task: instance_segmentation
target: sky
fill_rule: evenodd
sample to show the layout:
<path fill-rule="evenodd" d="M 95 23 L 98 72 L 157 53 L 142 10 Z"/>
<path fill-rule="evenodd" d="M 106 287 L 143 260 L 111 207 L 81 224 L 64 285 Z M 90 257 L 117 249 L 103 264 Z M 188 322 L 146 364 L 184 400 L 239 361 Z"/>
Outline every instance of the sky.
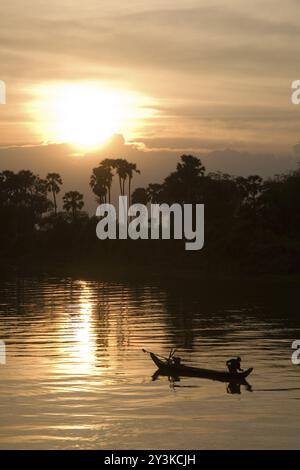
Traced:
<path fill-rule="evenodd" d="M 298 54 L 300 35 L 300 3 L 296 0 L 255 0 L 248 2 L 241 0 L 141 0 L 124 2 L 113 0 L 11 0 L 0 5 L 0 80 L 5 81 L 7 89 L 6 104 L 0 106 L 0 168 L 29 168 L 43 175 L 49 171 L 60 170 L 69 188 L 77 185 L 80 190 L 89 186 L 83 179 L 103 156 L 121 155 L 138 163 L 143 173 L 135 180 L 138 185 L 161 180 L 174 168 L 180 155 L 186 152 L 201 156 L 207 168 L 240 174 L 259 173 L 269 175 L 295 168 L 300 157 L 299 147 L 293 148 L 299 141 L 300 107 L 291 104 L 291 82 L 300 78 Z M 76 137 L 86 140 L 97 132 L 103 139 L 111 134 L 122 134 L 96 150 L 77 144 Z M 86 89 L 92 90 L 91 101 L 98 105 L 96 110 L 82 104 Z M 75 86 L 73 95 L 67 96 L 66 91 Z"/>

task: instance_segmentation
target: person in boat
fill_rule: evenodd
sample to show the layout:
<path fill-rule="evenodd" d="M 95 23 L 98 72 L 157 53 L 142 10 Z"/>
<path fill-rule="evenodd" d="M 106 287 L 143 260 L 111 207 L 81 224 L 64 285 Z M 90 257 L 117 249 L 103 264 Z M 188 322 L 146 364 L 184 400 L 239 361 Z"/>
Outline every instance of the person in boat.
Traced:
<path fill-rule="evenodd" d="M 236 374 L 240 371 L 244 371 L 243 370 L 241 367 L 241 358 L 239 357 L 235 358 L 233 358 L 227 361 L 226 364 L 230 373 L 232 374 Z"/>
<path fill-rule="evenodd" d="M 181 363 L 181 359 L 182 358 L 173 356 L 172 361 L 175 366 L 179 366 Z"/>

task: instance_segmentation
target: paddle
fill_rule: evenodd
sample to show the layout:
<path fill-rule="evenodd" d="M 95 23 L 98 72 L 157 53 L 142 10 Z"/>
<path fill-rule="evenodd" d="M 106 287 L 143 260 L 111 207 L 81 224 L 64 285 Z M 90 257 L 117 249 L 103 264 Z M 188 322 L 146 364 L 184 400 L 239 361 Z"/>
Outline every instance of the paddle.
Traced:
<path fill-rule="evenodd" d="M 174 349 L 172 348 L 169 355 L 169 362 L 174 355 L 176 351 L 175 347 Z"/>
<path fill-rule="evenodd" d="M 172 357 L 170 352 L 169 358 L 167 358 L 164 356 L 158 355 L 160 354 L 155 354 L 156 356 L 161 358 L 167 361 L 170 361 L 171 356 Z M 142 348 L 142 351 L 145 353 L 151 354 L 151 352 L 146 350 L 147 349 Z"/>

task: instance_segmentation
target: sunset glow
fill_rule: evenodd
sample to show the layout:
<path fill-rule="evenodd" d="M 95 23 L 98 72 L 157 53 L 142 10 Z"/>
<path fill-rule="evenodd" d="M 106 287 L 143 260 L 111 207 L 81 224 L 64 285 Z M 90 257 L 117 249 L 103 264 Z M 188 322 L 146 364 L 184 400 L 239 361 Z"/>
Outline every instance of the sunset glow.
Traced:
<path fill-rule="evenodd" d="M 133 93 L 129 93 L 121 90 L 104 87 L 96 83 L 64 83 L 39 87 L 35 94 L 31 109 L 36 122 L 37 131 L 44 141 L 61 142 L 66 142 L 76 146 L 88 149 L 100 146 L 115 133 L 121 133 L 125 135 L 132 134 L 138 125 L 138 121 L 146 118 L 149 111 L 145 112 L 144 106 L 146 102 L 145 98 Z"/>
<path fill-rule="evenodd" d="M 82 450 L 86 464 L 139 468 L 140 464 L 192 468 L 217 451 L 237 463 L 234 452 L 267 451 L 268 460 L 272 450 L 300 450 L 300 314 L 299 288 L 300 266 L 300 68 L 297 61 L 300 35 L 300 0 L 131 0 L 13 0 L 1 2 L 0 83 L 0 451 L 5 450 L 9 462 L 19 454 L 21 465 L 41 450 L 68 451 L 68 459 Z M 283 452 L 282 463 L 288 465 L 288 452 Z M 87 451 L 97 451 L 90 460 Z"/>

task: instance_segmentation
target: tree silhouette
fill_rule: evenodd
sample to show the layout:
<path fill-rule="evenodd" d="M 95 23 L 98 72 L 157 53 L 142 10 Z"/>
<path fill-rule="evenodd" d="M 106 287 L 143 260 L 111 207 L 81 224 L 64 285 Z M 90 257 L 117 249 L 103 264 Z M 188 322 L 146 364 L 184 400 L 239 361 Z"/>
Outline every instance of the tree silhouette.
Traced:
<path fill-rule="evenodd" d="M 5 251 L 11 247 L 13 253 L 18 253 L 18 249 L 21 249 L 23 244 L 28 246 L 34 243 L 36 231 L 39 229 L 44 216 L 53 204 L 47 198 L 47 188 L 46 181 L 42 179 L 28 170 L 22 170 L 17 173 L 7 170 L 0 173 L 0 214 L 1 222 L 5 228 L 0 235 L 0 245 Z"/>
<path fill-rule="evenodd" d="M 127 165 L 128 184 L 128 189 L 129 205 L 131 202 L 131 185 L 133 177 L 133 174 L 134 172 L 140 174 L 140 170 L 138 170 L 136 164 L 128 162 Z"/>
<path fill-rule="evenodd" d="M 56 196 L 60 191 L 60 186 L 63 184 L 61 176 L 57 173 L 48 173 L 46 177 L 47 184 L 47 188 L 48 192 L 52 193 L 54 208 L 54 212 L 56 216 L 57 214 L 57 205 Z"/>
<path fill-rule="evenodd" d="M 111 200 L 111 189 L 113 178 L 113 171 L 112 171 L 114 168 L 114 160 L 109 158 L 107 158 L 103 160 L 100 165 L 104 168 L 104 176 L 105 182 L 108 192 L 108 201 L 110 204 Z"/>
<path fill-rule="evenodd" d="M 1 190 L 3 202 L 17 208 L 17 207 L 30 209 L 35 214 L 41 214 L 49 209 L 51 204 L 47 198 L 47 184 L 45 180 L 41 179 L 38 175 L 34 175 L 30 170 L 21 170 L 20 172 L 16 173 L 6 170 L 1 173 L 1 180 L 2 192 Z"/>
<path fill-rule="evenodd" d="M 112 166 L 108 163 L 108 159 L 104 160 L 106 161 L 100 163 L 98 167 L 94 168 L 90 180 L 90 185 L 94 193 L 97 197 L 97 201 L 101 204 L 102 203 L 107 202 L 107 194 L 109 203 L 110 202 L 111 196 L 111 188 L 113 176 L 112 170 Z"/>
<path fill-rule="evenodd" d="M 73 221 L 76 219 L 77 214 L 83 207 L 84 206 L 83 195 L 77 191 L 68 191 L 63 197 L 63 207 L 67 212 L 71 212 Z"/>
<path fill-rule="evenodd" d="M 97 171 L 97 169 L 94 169 L 90 179 L 90 185 L 95 195 L 97 196 L 96 199 L 99 204 L 106 203 L 107 189 L 104 178 L 100 175 L 100 171 Z"/>
<path fill-rule="evenodd" d="M 164 184 L 166 197 L 170 203 L 173 202 L 189 203 L 202 202 L 203 198 L 203 189 L 201 184 L 204 180 L 205 168 L 202 164 L 200 159 L 191 155 L 182 155 L 180 158 L 180 162 L 177 164 L 176 171 L 170 174 L 165 180 Z"/>
<path fill-rule="evenodd" d="M 151 203 L 156 204 L 162 202 L 163 185 L 155 183 L 152 183 L 148 185 L 147 191 L 148 199 Z"/>
<path fill-rule="evenodd" d="M 119 178 L 120 193 L 122 196 L 125 195 L 125 183 L 128 176 L 128 163 L 126 159 L 116 159 L 114 162 L 114 168 L 116 168 L 116 172 Z"/>
<path fill-rule="evenodd" d="M 146 189 L 139 187 L 141 188 L 136 188 L 132 194 L 131 202 L 134 204 L 141 204 L 148 205 L 146 204 L 150 201 L 149 200 L 148 194 Z"/>
<path fill-rule="evenodd" d="M 117 243 L 113 240 L 99 241 L 95 235 L 95 227 L 99 218 L 80 212 L 84 204 L 83 195 L 76 191 L 69 191 L 63 197 L 63 207 L 66 212 L 57 212 L 56 197 L 61 185 L 61 177 L 56 173 L 49 173 L 45 180 L 27 169 L 16 172 L 5 170 L 0 172 L 0 217 L 3 229 L 0 233 L 0 260 L 3 266 L 30 264 L 32 259 L 39 266 L 43 257 L 53 263 L 53 253 L 57 254 L 58 261 L 64 254 L 69 261 L 76 258 L 79 262 L 80 257 L 92 267 L 96 258 L 115 266 L 130 261 L 133 266 L 145 260 L 159 270 L 161 265 L 172 265 L 172 269 L 191 268 L 199 269 L 203 272 L 230 273 L 298 273 L 300 264 L 300 170 L 280 175 L 264 180 L 258 175 L 236 177 L 218 172 L 206 174 L 200 159 L 191 155 L 182 155 L 174 171 L 160 184 L 151 183 L 146 188 L 138 187 L 131 193 L 132 177 L 138 172 L 136 165 L 124 159 L 105 159 L 93 170 L 90 181 L 91 188 L 100 202 L 110 201 L 110 193 L 114 174 L 119 178 L 120 192 L 124 196 L 128 178 L 128 192 L 132 202 L 145 204 L 180 203 L 205 204 L 205 230 L 206 242 L 205 249 L 187 256 L 181 242 L 174 240 L 160 242 L 148 240 L 147 244 L 126 242 Z"/>
<path fill-rule="evenodd" d="M 111 199 L 111 189 L 113 177 L 114 175 L 113 170 L 115 170 L 119 180 L 120 193 L 123 197 L 125 194 L 125 184 L 128 177 L 128 190 L 129 202 L 131 198 L 131 188 L 133 176 L 134 173 L 141 173 L 137 168 L 136 164 L 129 162 L 125 159 L 116 159 L 106 158 L 100 163 L 98 167 L 94 168 L 90 180 L 90 185 L 94 193 L 97 197 L 99 203 L 107 202 L 107 194 L 109 203 Z"/>

